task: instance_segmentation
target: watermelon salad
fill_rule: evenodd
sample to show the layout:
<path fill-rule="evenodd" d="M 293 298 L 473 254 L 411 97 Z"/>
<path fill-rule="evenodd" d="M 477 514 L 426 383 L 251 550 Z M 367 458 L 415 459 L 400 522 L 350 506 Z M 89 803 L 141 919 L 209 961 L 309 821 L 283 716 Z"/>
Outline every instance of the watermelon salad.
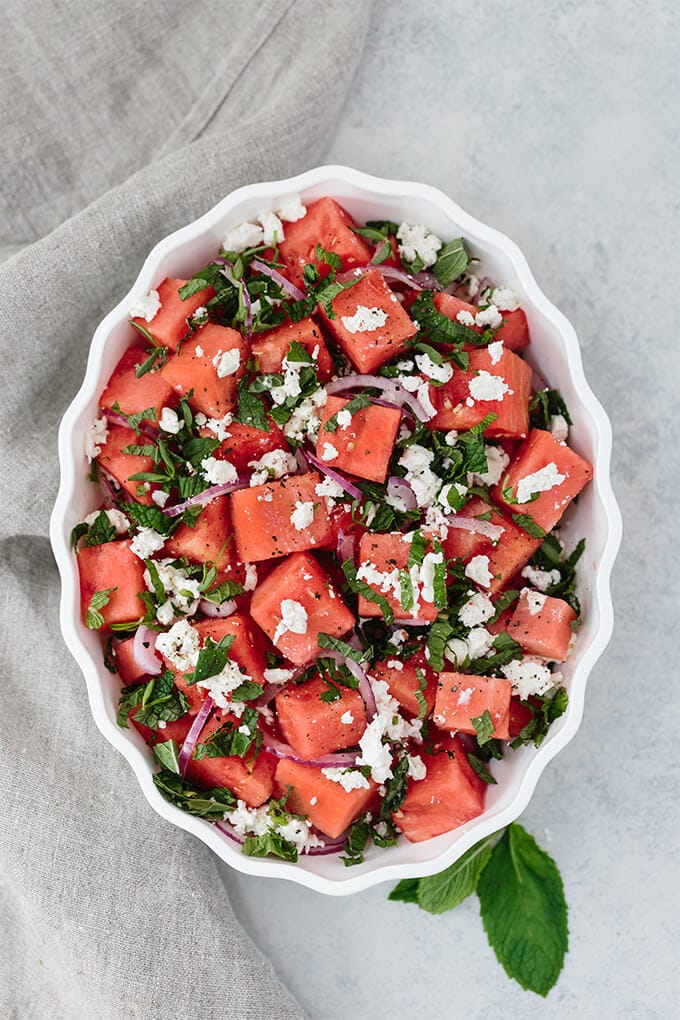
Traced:
<path fill-rule="evenodd" d="M 130 341 L 99 398 L 99 412 L 83 439 L 99 507 L 73 529 L 85 626 L 100 633 L 105 666 L 121 679 L 118 724 L 141 732 L 155 760 L 155 784 L 168 801 L 212 823 L 250 855 L 297 860 L 300 854 L 340 854 L 346 864 L 360 863 L 367 847 L 426 840 L 456 828 L 482 813 L 495 759 L 541 740 L 568 703 L 560 669 L 576 638 L 581 610 L 574 587 L 582 541 L 568 550 L 558 534 L 562 516 L 592 476 L 592 466 L 568 446 L 570 414 L 559 394 L 536 375 L 522 356 L 530 341 L 527 318 L 511 288 L 487 278 L 461 238 L 445 241 L 420 224 L 374 221 L 359 226 L 331 196 L 304 205 L 298 195 L 229 230 L 220 251 L 190 279 L 164 279 L 130 308 Z"/>

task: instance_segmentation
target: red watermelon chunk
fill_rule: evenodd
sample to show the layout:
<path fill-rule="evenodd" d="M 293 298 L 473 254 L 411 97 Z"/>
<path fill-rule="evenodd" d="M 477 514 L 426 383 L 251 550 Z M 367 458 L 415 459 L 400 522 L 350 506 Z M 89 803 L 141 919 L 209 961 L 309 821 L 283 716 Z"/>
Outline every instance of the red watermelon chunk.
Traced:
<path fill-rule="evenodd" d="M 209 323 L 195 331 L 178 353 L 170 358 L 160 371 L 162 376 L 174 389 L 180 397 L 193 392 L 188 399 L 192 408 L 214 418 L 221 418 L 236 406 L 238 382 L 244 373 L 249 354 L 247 345 L 239 332 L 231 328 Z"/>
<path fill-rule="evenodd" d="M 352 822 L 372 806 L 377 799 L 377 785 L 369 779 L 367 788 L 345 791 L 341 784 L 327 778 L 320 768 L 280 759 L 277 766 L 275 778 L 278 797 L 288 793 L 286 806 L 289 811 L 306 816 L 315 827 L 331 839 L 335 839 L 342 835 Z"/>
<path fill-rule="evenodd" d="M 138 378 L 135 371 L 136 367 L 142 364 L 146 357 L 146 353 L 138 348 L 130 348 L 124 353 L 109 380 L 100 398 L 100 406 L 107 410 L 113 410 L 115 404 L 127 415 L 137 414 L 149 408 L 155 408 L 157 413 L 153 418 L 143 419 L 148 423 L 155 425 L 162 408 L 166 406 L 174 406 L 178 399 L 173 389 L 156 368 Z"/>
<path fill-rule="evenodd" d="M 214 295 L 213 287 L 205 288 L 183 301 L 179 296 L 178 290 L 186 284 L 187 280 L 175 278 L 167 278 L 156 288 L 162 305 L 150 323 L 139 317 L 131 319 L 148 332 L 162 345 L 175 351 L 181 339 L 189 332 L 187 320 L 199 308 L 205 306 Z"/>
<path fill-rule="evenodd" d="M 316 472 L 309 472 L 302 475 L 288 477 L 234 492 L 231 496 L 231 509 L 237 548 L 240 558 L 245 562 L 256 562 L 322 546 L 328 542 L 332 533 L 325 500 L 316 495 L 315 488 L 322 480 Z"/>
<path fill-rule="evenodd" d="M 82 548 L 77 557 L 80 578 L 81 606 L 82 617 L 84 622 L 93 597 L 96 593 L 111 589 L 108 604 L 97 610 L 105 620 L 100 630 L 109 630 L 113 624 L 128 623 L 138 620 L 144 613 L 144 607 L 137 595 L 147 590 L 143 579 L 144 563 L 131 550 L 128 539 Z"/>
<path fill-rule="evenodd" d="M 292 748 L 303 758 L 313 760 L 323 755 L 356 745 L 367 724 L 364 701 L 358 691 L 340 686 L 340 696 L 331 702 L 322 701 L 321 695 L 329 692 L 330 687 L 318 676 L 298 685 L 290 685 L 276 696 L 276 709 L 279 726 L 283 735 Z"/>
<path fill-rule="evenodd" d="M 316 322 L 311 318 L 305 318 L 296 323 L 287 322 L 280 326 L 254 335 L 251 346 L 251 355 L 257 359 L 260 372 L 264 374 L 281 373 L 283 361 L 290 349 L 291 342 L 298 342 L 315 359 L 319 381 L 326 382 L 331 378 L 334 370 L 333 362 L 320 329 Z"/>
<path fill-rule="evenodd" d="M 570 643 L 573 633 L 572 624 L 576 619 L 577 615 L 573 608 L 563 599 L 524 589 L 521 594 L 508 627 L 508 632 L 521 646 L 526 654 L 539 656 L 558 662 L 564 661 L 567 657 Z"/>
<path fill-rule="evenodd" d="M 384 482 L 387 476 L 389 463 L 401 421 L 401 411 L 372 404 L 353 413 L 350 423 L 344 426 L 339 424 L 334 432 L 326 428 L 327 422 L 347 405 L 350 401 L 329 395 L 325 406 L 317 441 L 316 453 L 319 459 L 329 463 L 332 467 L 369 480 Z M 331 448 L 332 460 L 326 457 L 328 444 Z"/>
<path fill-rule="evenodd" d="M 438 727 L 445 730 L 454 730 L 473 735 L 477 732 L 472 720 L 481 717 L 485 711 L 489 711 L 494 727 L 492 737 L 503 740 L 508 739 L 509 710 L 512 686 L 507 679 L 469 675 L 455 672 L 442 672 L 439 676 L 439 681 L 433 716 L 433 720 Z"/>
<path fill-rule="evenodd" d="M 344 272 L 356 266 L 366 266 L 373 254 L 373 250 L 352 228 L 356 225 L 345 209 L 331 198 L 324 197 L 309 205 L 305 216 L 298 221 L 285 224 L 285 238 L 279 245 L 279 253 L 286 265 L 288 278 L 299 287 L 304 287 L 302 271 L 305 264 L 316 265 L 322 277 L 327 275 L 329 267 L 315 255 L 317 245 L 340 256 Z"/>

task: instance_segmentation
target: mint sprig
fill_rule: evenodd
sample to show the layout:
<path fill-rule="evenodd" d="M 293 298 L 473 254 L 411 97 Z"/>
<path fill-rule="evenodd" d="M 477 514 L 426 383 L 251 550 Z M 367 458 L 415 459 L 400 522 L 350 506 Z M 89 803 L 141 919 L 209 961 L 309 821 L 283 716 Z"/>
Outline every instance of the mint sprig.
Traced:
<path fill-rule="evenodd" d="M 568 947 L 568 911 L 561 877 L 554 861 L 522 826 L 515 822 L 508 827 L 494 844 L 495 836 L 488 837 L 470 849 L 450 867 L 437 875 L 402 881 L 389 894 L 390 900 L 412 903 L 433 914 L 441 914 L 456 906 L 476 891 L 479 897 L 482 921 L 490 944 L 506 973 L 523 988 L 545 997 L 556 983 L 561 972 Z"/>

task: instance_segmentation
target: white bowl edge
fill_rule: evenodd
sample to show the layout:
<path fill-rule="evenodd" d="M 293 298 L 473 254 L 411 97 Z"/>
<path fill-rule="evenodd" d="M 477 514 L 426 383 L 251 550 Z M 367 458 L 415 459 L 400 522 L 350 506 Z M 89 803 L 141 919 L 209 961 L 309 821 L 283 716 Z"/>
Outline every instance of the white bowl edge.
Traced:
<path fill-rule="evenodd" d="M 61 579 L 60 623 L 65 642 L 84 674 L 93 717 L 101 732 L 128 760 L 150 805 L 162 817 L 199 837 L 224 860 L 239 871 L 260 877 L 285 878 L 326 894 L 347 895 L 383 882 L 430 875 L 450 865 L 475 842 L 514 821 L 525 808 L 547 763 L 573 738 L 581 722 L 587 677 L 610 640 L 613 626 L 610 575 L 621 538 L 621 517 L 609 478 L 612 435 L 608 417 L 585 379 L 577 336 L 567 318 L 542 294 L 520 249 L 509 238 L 472 217 L 439 190 L 420 183 L 382 179 L 343 166 L 323 166 L 286 180 L 251 184 L 232 192 L 203 216 L 162 239 L 148 255 L 131 290 L 102 321 L 94 333 L 83 383 L 61 421 L 58 440 L 61 480 L 50 523 L 50 536 Z M 152 783 L 153 763 L 140 736 L 117 727 L 111 699 L 105 696 L 105 682 L 110 679 L 92 645 L 86 645 L 80 617 L 77 569 L 69 540 L 74 521 L 68 521 L 72 497 L 84 475 L 84 458 L 76 445 L 80 418 L 98 396 L 102 361 L 112 329 L 126 322 L 132 296 L 146 291 L 168 273 L 159 272 L 161 263 L 210 231 L 219 238 L 218 224 L 239 222 L 270 203 L 273 197 L 296 192 L 328 193 L 344 200 L 343 189 L 360 201 L 427 202 L 438 208 L 462 233 L 507 260 L 526 299 L 522 307 L 544 319 L 560 337 L 568 368 L 568 379 L 591 423 L 587 433 L 595 448 L 593 488 L 600 503 L 604 537 L 597 565 L 593 565 L 590 610 L 600 621 L 589 643 L 579 650 L 580 657 L 570 680 L 569 708 L 538 749 L 522 749 L 518 754 L 528 761 L 513 800 L 447 834 L 421 844 L 400 843 L 400 848 L 370 852 L 365 863 L 348 869 L 335 857 L 303 857 L 296 865 L 277 860 L 244 857 L 211 823 L 188 815 L 166 801 Z M 411 859 L 393 861 L 396 852 Z M 552 385 L 563 386 L 564 380 L 549 379 Z"/>

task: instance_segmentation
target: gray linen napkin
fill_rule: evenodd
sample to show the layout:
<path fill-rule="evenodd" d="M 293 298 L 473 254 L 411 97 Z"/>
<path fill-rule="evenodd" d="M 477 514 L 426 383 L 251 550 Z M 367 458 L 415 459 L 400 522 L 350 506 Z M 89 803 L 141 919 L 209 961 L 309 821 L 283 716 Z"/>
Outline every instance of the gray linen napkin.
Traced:
<path fill-rule="evenodd" d="M 83 679 L 62 643 L 57 624 L 58 580 L 47 538 L 48 518 L 57 487 L 56 432 L 63 411 L 81 382 L 89 339 L 98 319 L 127 290 L 146 253 L 159 238 L 202 212 L 227 192 L 250 180 L 287 175 L 315 162 L 348 88 L 363 42 L 369 5 L 358 0 L 191 4 L 97 0 L 12 1 L 2 10 L 6 41 L 0 59 L 0 113 L 4 129 L 0 213 L 0 245 L 17 253 L 0 267 L 0 350 L 2 358 L 0 566 L 2 599 L 0 749 L 0 1011 L 1 1017 L 148 1017 L 293 1018 L 303 1014 L 238 925 L 230 909 L 211 854 L 199 842 L 158 818 L 146 804 L 127 765 L 101 737 L 90 718 Z"/>

